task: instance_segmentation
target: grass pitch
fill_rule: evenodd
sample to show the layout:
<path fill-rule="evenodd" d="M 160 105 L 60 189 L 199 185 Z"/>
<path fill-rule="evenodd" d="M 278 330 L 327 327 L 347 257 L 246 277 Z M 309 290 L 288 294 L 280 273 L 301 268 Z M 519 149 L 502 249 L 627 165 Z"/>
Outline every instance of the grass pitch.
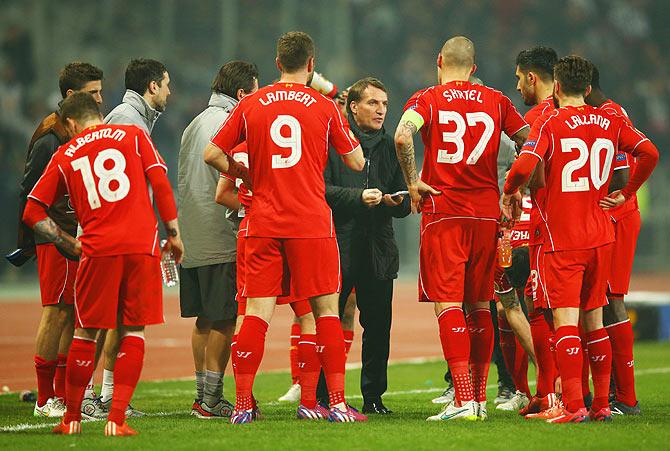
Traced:
<path fill-rule="evenodd" d="M 641 417 L 617 417 L 609 424 L 554 425 L 524 420 L 515 413 L 497 411 L 489 402 L 489 420 L 485 422 L 459 422 L 429 423 L 424 419 L 440 409 L 429 401 L 443 389 L 442 375 L 445 367 L 443 362 L 392 365 L 389 370 L 390 387 L 384 401 L 395 413 L 387 417 L 372 416 L 367 424 L 330 424 L 326 422 L 303 422 L 294 418 L 296 406 L 274 401 L 288 388 L 290 380 L 286 373 L 261 374 L 257 377 L 256 392 L 264 416 L 262 420 L 250 425 L 232 425 L 222 420 L 200 420 L 188 414 L 193 397 L 194 383 L 189 381 L 144 382 L 140 384 L 133 401 L 134 406 L 149 413 L 149 417 L 130 420 L 130 424 L 140 433 L 137 437 L 119 438 L 103 437 L 103 422 L 89 422 L 82 425 L 83 435 L 76 437 L 52 436 L 49 431 L 56 421 L 32 417 L 32 405 L 18 401 L 16 394 L 0 395 L 0 449 L 104 449 L 122 446 L 126 449 L 291 449 L 474 449 L 598 449 L 670 449 L 670 343 L 643 343 L 636 346 L 637 389 L 643 412 Z M 352 405 L 360 407 L 361 400 L 358 388 L 359 370 L 350 370 L 347 377 L 348 397 Z M 224 392 L 229 399 L 234 399 L 234 381 L 226 377 Z M 496 390 L 491 383 L 488 397 L 493 400 Z M 495 383 L 496 375 L 493 367 L 490 382 Z"/>

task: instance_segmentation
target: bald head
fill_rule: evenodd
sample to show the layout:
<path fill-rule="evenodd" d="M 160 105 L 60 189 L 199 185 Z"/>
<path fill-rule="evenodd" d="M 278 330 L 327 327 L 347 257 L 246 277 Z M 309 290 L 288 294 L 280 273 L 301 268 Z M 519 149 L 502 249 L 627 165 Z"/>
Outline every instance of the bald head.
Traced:
<path fill-rule="evenodd" d="M 473 66 L 475 62 L 475 48 L 473 42 L 469 39 L 463 36 L 456 36 L 446 41 L 441 50 L 442 62 L 444 66 L 451 68 L 461 68 L 465 69 Z"/>

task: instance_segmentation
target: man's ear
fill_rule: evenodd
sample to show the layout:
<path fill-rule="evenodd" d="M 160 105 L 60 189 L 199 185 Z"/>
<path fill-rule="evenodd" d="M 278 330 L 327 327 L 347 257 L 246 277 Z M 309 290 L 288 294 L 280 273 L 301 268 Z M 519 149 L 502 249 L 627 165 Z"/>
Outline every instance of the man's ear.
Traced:
<path fill-rule="evenodd" d="M 242 99 L 247 93 L 241 88 L 239 88 L 236 93 L 236 97 L 238 101 Z"/>
<path fill-rule="evenodd" d="M 442 67 L 442 54 L 440 53 L 439 52 L 437 58 L 436 63 L 438 68 L 441 69 Z"/>
<path fill-rule="evenodd" d="M 475 64 L 473 64 L 470 74 L 470 76 L 474 75 L 474 73 L 475 73 L 477 69 L 477 65 Z"/>
<path fill-rule="evenodd" d="M 157 82 L 153 80 L 151 81 L 150 81 L 147 87 L 147 92 L 148 90 L 149 94 L 153 95 L 157 93 L 159 89 L 159 86 Z"/>
<path fill-rule="evenodd" d="M 71 90 L 73 89 L 69 89 L 66 91 L 65 98 L 66 98 L 70 96 L 71 95 L 77 91 Z"/>
<path fill-rule="evenodd" d="M 312 73 L 314 71 L 315 65 L 315 61 L 314 57 L 310 57 L 307 62 L 307 71 L 308 73 Z"/>
<path fill-rule="evenodd" d="M 554 80 L 554 89 L 553 91 L 554 95 L 558 97 L 559 95 L 563 95 L 562 94 L 560 83 L 558 80 Z"/>
<path fill-rule="evenodd" d="M 355 101 L 351 101 L 349 104 L 349 107 L 352 113 L 352 114 L 356 115 L 357 113 L 357 104 Z"/>
<path fill-rule="evenodd" d="M 592 91 L 592 86 L 590 85 L 588 86 L 587 86 L 584 96 L 584 97 L 588 97 Z"/>
<path fill-rule="evenodd" d="M 527 75 L 528 83 L 530 85 L 535 85 L 538 79 L 538 78 L 534 72 L 530 71 L 529 71 Z"/>
<path fill-rule="evenodd" d="M 283 70 L 282 66 L 278 57 L 276 57 L 275 60 L 276 65 L 277 69 L 281 72 L 283 72 Z"/>
<path fill-rule="evenodd" d="M 64 124 L 67 131 L 71 138 L 77 134 L 77 124 L 75 120 L 71 118 L 66 118 Z"/>

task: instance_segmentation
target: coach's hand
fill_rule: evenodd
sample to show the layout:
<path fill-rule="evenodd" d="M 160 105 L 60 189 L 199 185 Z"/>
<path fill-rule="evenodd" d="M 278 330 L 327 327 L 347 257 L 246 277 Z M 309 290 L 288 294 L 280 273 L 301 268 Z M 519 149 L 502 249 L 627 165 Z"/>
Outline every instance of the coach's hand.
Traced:
<path fill-rule="evenodd" d="M 181 240 L 179 236 L 168 236 L 165 244 L 162 250 L 163 253 L 167 252 L 171 252 L 176 264 L 180 264 L 183 258 L 184 250 L 183 242 Z"/>
<path fill-rule="evenodd" d="M 384 194 L 382 198 L 382 202 L 385 206 L 392 207 L 398 206 L 403 203 L 404 198 L 405 197 L 401 194 L 394 196 L 389 195 L 391 194 Z"/>
<path fill-rule="evenodd" d="M 378 189 L 374 188 L 372 189 L 367 189 L 363 190 L 361 197 L 363 204 L 369 208 L 376 206 L 381 202 L 382 198 L 382 192 Z"/>
<path fill-rule="evenodd" d="M 606 197 L 602 198 L 599 202 L 600 207 L 606 210 L 622 205 L 626 200 L 620 190 L 616 190 L 611 193 L 609 193 Z"/>
<path fill-rule="evenodd" d="M 522 197 L 518 189 L 515 193 L 511 194 L 502 194 L 502 209 L 503 213 L 507 219 L 511 221 L 515 221 L 519 219 L 521 215 L 522 211 Z"/>
<path fill-rule="evenodd" d="M 408 189 L 411 200 L 411 211 L 415 214 L 420 212 L 421 210 L 420 204 L 422 199 L 425 195 L 439 195 L 442 193 L 435 189 L 424 182 L 419 180 L 416 185 L 412 185 L 408 186 Z"/>

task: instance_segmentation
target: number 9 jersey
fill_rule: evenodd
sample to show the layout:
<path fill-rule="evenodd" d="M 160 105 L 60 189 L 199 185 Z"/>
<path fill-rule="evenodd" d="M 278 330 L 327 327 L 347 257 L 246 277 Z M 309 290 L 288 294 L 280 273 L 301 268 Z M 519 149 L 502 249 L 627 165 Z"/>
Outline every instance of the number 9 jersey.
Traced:
<path fill-rule="evenodd" d="M 499 201 L 500 197 L 497 175 L 497 161 L 501 131 L 510 137 L 528 126 L 508 97 L 499 91 L 482 85 L 476 85 L 466 81 L 454 81 L 417 92 L 407 102 L 404 109 L 414 111 L 420 115 L 424 124 L 421 128 L 422 139 L 424 144 L 424 159 L 421 180 L 443 193 L 438 196 L 428 196 L 423 200 L 422 212 L 474 218 L 500 219 Z"/>
<path fill-rule="evenodd" d="M 545 252 L 596 248 L 614 241 L 614 231 L 610 217 L 598 204 L 599 200 L 606 196 L 613 170 L 614 156 L 618 151 L 634 154 L 638 146 L 648 139 L 622 116 L 586 105 L 563 107 L 544 114 L 535 121 L 527 141 L 519 154 L 531 154 L 544 163 L 546 185 L 545 196 L 537 202 L 542 221 L 541 225 L 545 239 Z"/>
<path fill-rule="evenodd" d="M 158 167 L 167 172 L 167 166 L 145 131 L 134 125 L 100 125 L 87 128 L 57 150 L 43 174 L 28 197 L 49 206 L 67 191 L 83 232 L 80 238 L 84 255 L 91 257 L 137 254 L 159 255 L 157 220 L 152 205 L 145 173 L 152 168 Z"/>

